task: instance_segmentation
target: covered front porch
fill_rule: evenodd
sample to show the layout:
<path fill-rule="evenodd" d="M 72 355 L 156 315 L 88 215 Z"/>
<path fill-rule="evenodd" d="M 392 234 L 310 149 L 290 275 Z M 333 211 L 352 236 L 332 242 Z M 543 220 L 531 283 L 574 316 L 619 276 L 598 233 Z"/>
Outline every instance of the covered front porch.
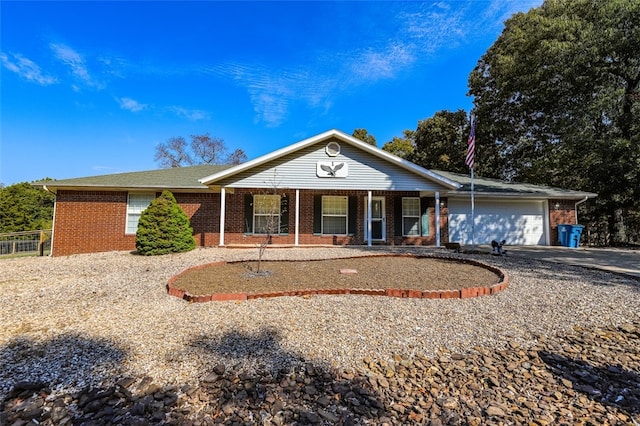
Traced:
<path fill-rule="evenodd" d="M 268 238 L 268 244 L 288 246 L 323 245 L 440 245 L 448 240 L 446 199 L 441 196 L 440 191 L 392 191 L 321 189 L 289 189 L 271 190 L 222 187 L 220 191 L 219 246 L 240 246 L 261 244 Z"/>

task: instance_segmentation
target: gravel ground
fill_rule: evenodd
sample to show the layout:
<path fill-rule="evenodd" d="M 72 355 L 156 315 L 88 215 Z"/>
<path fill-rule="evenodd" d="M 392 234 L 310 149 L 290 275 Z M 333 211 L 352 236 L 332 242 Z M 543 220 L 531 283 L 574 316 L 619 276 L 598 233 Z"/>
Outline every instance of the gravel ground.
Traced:
<path fill-rule="evenodd" d="M 511 278 L 508 289 L 495 295 L 471 299 L 427 300 L 364 296 L 285 297 L 247 301 L 192 304 L 167 295 L 165 286 L 170 277 L 190 267 L 220 260 L 254 260 L 257 249 L 198 249 L 188 253 L 155 257 L 144 257 L 118 252 L 54 258 L 25 258 L 0 260 L 0 401 L 18 381 L 41 381 L 51 384 L 53 394 L 116 381 L 122 377 L 149 377 L 158 383 L 179 385 L 198 382 L 210 374 L 212 366 L 221 364 L 249 370 L 279 370 L 296 359 L 338 369 L 361 368 L 364 359 L 392 360 L 396 355 L 407 359 L 416 356 L 433 357 L 444 351 L 465 354 L 477 347 L 504 349 L 510 345 L 526 348 L 576 327 L 612 327 L 640 320 L 639 282 L 609 273 L 542 263 L 523 258 L 470 256 L 502 268 Z M 405 248 L 339 248 L 267 249 L 266 259 L 321 259 L 401 251 Z M 415 253 L 432 253 L 434 248 L 406 249 Z"/>

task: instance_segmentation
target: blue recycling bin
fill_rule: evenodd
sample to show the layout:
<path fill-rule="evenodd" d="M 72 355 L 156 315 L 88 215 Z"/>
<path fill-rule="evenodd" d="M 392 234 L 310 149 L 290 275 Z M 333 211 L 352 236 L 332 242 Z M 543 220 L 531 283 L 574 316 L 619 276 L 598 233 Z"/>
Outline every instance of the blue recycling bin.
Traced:
<path fill-rule="evenodd" d="M 580 240 L 582 232 L 584 228 L 584 226 L 580 225 L 572 225 L 570 230 L 569 233 L 569 242 L 568 240 L 569 245 L 568 246 L 572 248 L 578 248 L 580 245 Z"/>
<path fill-rule="evenodd" d="M 572 227 L 572 225 L 562 224 L 557 225 L 558 231 L 558 242 L 563 246 L 568 247 L 569 245 L 569 235 L 571 231 Z"/>

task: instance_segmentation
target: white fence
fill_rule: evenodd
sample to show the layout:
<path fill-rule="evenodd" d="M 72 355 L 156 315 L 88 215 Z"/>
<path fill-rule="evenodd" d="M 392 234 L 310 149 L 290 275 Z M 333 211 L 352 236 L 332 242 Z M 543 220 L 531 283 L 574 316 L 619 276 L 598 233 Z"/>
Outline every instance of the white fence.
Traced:
<path fill-rule="evenodd" d="M 52 230 L 38 230 L 36 231 L 29 231 L 9 233 L 0 233 L 0 256 L 37 255 L 42 256 L 50 252 Z"/>

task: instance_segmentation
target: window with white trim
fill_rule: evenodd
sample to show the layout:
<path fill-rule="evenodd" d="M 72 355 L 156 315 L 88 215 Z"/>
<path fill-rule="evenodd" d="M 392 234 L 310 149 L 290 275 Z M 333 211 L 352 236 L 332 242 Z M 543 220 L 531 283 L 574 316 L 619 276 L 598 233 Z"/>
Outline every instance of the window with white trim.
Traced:
<path fill-rule="evenodd" d="M 347 235 L 348 225 L 348 196 L 322 196 L 322 234 L 331 235 Z"/>
<path fill-rule="evenodd" d="M 280 195 L 254 195 L 253 206 L 254 204 L 254 234 L 275 234 L 279 233 L 280 227 L 280 203 L 281 205 Z"/>
<path fill-rule="evenodd" d="M 420 227 L 421 223 L 421 219 L 420 198 L 415 197 L 404 197 L 402 200 L 402 214 L 403 236 L 420 236 L 421 232 Z"/>
<path fill-rule="evenodd" d="M 126 234 L 136 234 L 139 221 L 141 214 L 151 203 L 156 198 L 155 193 L 128 193 L 127 209 Z"/>

